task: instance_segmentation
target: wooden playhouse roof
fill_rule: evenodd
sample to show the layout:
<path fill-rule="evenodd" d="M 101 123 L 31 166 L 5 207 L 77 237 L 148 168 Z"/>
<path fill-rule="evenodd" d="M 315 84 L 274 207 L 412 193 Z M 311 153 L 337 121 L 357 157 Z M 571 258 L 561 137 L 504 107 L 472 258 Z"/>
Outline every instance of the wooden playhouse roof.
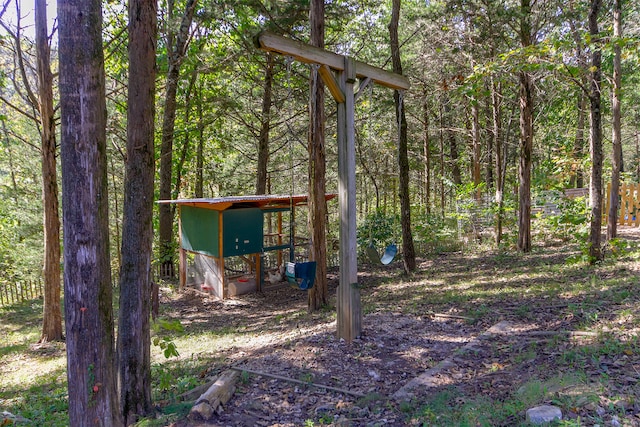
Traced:
<path fill-rule="evenodd" d="M 288 208 L 293 205 L 294 207 L 307 205 L 308 195 L 250 195 L 248 196 L 231 196 L 212 198 L 179 199 L 173 200 L 159 200 L 158 203 L 184 205 L 197 207 L 221 211 L 233 208 L 240 208 L 255 207 L 263 209 L 269 209 Z M 336 197 L 337 193 L 332 193 L 324 195 L 327 201 Z"/>

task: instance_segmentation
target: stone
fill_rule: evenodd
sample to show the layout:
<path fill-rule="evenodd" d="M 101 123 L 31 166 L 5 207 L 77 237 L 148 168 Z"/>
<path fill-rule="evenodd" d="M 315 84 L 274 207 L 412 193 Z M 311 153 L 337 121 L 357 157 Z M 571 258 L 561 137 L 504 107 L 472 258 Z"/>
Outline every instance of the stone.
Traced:
<path fill-rule="evenodd" d="M 540 425 L 558 420 L 562 420 L 562 412 L 560 408 L 554 406 L 548 405 L 542 405 L 540 406 L 531 408 L 526 411 L 526 415 L 527 421 L 533 424 Z"/>

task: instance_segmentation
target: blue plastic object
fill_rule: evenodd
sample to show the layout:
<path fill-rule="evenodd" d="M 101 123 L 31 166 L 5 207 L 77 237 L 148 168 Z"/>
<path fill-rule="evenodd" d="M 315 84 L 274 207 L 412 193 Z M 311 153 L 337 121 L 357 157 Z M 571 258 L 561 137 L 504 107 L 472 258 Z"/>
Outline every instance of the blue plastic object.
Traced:
<path fill-rule="evenodd" d="M 397 254 L 398 250 L 396 244 L 393 243 L 386 247 L 382 257 L 380 257 L 377 250 L 373 244 L 371 243 L 366 250 L 368 256 L 373 263 L 377 263 L 379 262 L 384 265 L 387 265 L 391 263 Z"/>
<path fill-rule="evenodd" d="M 380 261 L 383 265 L 387 265 L 391 263 L 395 257 L 398 251 L 397 246 L 394 244 L 390 244 L 385 250 L 384 254 L 383 255 L 380 260 Z"/>
<path fill-rule="evenodd" d="M 285 273 L 288 282 L 302 290 L 307 290 L 312 288 L 314 284 L 316 271 L 316 262 L 308 262 L 298 263 L 288 262 L 286 266 Z"/>

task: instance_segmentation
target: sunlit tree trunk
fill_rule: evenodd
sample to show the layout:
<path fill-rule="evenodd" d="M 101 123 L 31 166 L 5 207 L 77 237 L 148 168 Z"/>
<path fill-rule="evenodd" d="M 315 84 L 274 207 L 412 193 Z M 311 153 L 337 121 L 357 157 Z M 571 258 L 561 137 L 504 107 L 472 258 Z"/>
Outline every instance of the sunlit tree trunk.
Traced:
<path fill-rule="evenodd" d="M 617 228 L 619 201 L 618 196 L 620 184 L 620 176 L 622 165 L 621 119 L 621 97 L 622 93 L 621 82 L 621 47 L 617 42 L 622 36 L 621 9 L 621 0 L 615 0 L 614 5 L 614 47 L 612 109 L 612 170 L 610 195 L 607 228 L 607 240 L 617 237 Z"/>
<path fill-rule="evenodd" d="M 61 305 L 61 281 L 60 260 L 61 256 L 60 241 L 60 228 L 56 156 L 56 134 L 53 101 L 53 77 L 50 66 L 50 51 L 47 34 L 46 0 L 36 0 L 35 5 L 36 40 L 38 84 L 38 94 L 40 111 L 41 131 L 42 185 L 44 240 L 44 265 L 43 269 L 44 289 L 44 299 L 42 332 L 40 341 L 62 340 L 63 336 Z"/>

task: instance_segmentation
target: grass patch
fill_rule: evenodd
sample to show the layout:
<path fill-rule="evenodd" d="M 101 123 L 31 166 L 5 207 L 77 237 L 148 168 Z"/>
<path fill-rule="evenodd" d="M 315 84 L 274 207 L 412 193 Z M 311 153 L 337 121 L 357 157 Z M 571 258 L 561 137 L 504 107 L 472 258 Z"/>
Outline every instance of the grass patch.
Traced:
<path fill-rule="evenodd" d="M 525 425 L 525 411 L 536 404 L 549 403 L 559 406 L 570 417 L 560 425 L 584 425 L 583 420 L 608 426 L 614 416 L 621 420 L 634 416 L 640 397 L 640 339 L 637 334 L 640 323 L 636 246 L 623 256 L 609 259 L 595 266 L 566 261 L 575 250 L 565 247 L 538 249 L 529 254 L 509 254 L 504 251 L 456 254 L 421 260 L 421 269 L 412 276 L 404 277 L 399 269 L 371 267 L 363 276 L 361 291 L 364 314 L 390 313 L 394 316 L 428 319 L 430 313 L 447 313 L 473 319 L 458 326 L 477 333 L 504 319 L 534 328 L 541 323 L 566 332 L 597 332 L 597 337 L 576 338 L 569 335 L 545 336 L 493 343 L 489 354 L 478 352 L 452 352 L 453 357 L 470 361 L 480 368 L 474 376 L 462 376 L 428 394 L 407 402 L 395 403 L 373 391 L 356 404 L 360 408 L 392 407 L 399 419 L 409 425 L 442 426 L 470 426 Z M 194 314 L 189 320 L 180 318 L 185 331 L 160 329 L 153 332 L 166 343 L 173 343 L 180 357 L 165 358 L 163 348 L 152 346 L 152 382 L 154 403 L 162 409 L 156 418 L 141 420 L 137 426 L 160 426 L 184 419 L 191 403 L 179 402 L 180 395 L 198 385 L 230 363 L 228 359 L 250 345 L 274 353 L 294 349 L 305 328 L 336 320 L 335 309 L 331 300 L 327 309 L 312 315 L 299 308 L 268 313 L 242 312 L 241 308 L 227 307 L 233 314 L 228 316 L 218 307 Z M 64 344 L 32 346 L 39 339 L 42 301 L 35 300 L 0 308 L 0 376 L 0 409 L 30 419 L 33 425 L 62 426 L 68 425 Z M 306 419 L 308 425 L 324 425 L 333 422 L 332 414 L 317 413 Z M 521 372 L 523 376 L 506 385 L 497 381 L 504 372 Z M 309 367 L 298 375 L 299 380 L 311 382 L 321 377 Z M 214 328 L 209 328 L 208 315 L 230 320 Z M 244 373 L 239 385 L 249 388 L 253 379 Z M 177 316 L 180 311 L 167 305 L 161 314 Z M 421 372 L 408 372 L 407 381 Z M 167 294 L 168 299 L 178 298 L 177 294 Z"/>

